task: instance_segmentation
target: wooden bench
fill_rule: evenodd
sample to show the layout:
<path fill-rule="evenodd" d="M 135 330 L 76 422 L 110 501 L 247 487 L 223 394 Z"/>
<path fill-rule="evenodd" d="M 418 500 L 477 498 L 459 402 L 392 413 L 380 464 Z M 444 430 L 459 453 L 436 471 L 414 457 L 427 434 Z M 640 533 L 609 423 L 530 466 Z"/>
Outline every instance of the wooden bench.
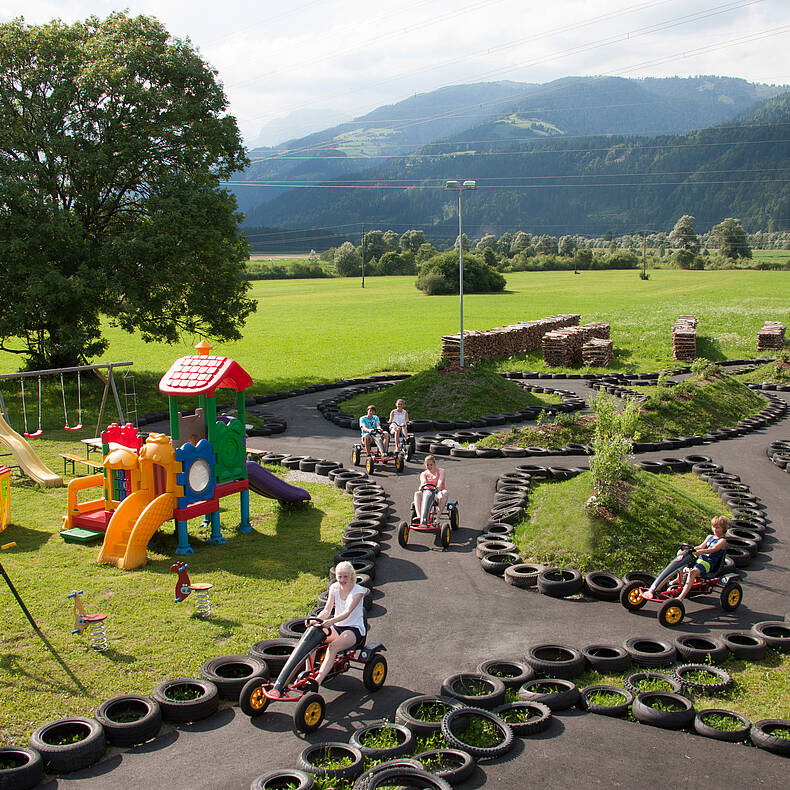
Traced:
<path fill-rule="evenodd" d="M 261 458 L 269 453 L 269 450 L 264 450 L 252 448 L 247 448 L 246 450 L 247 460 L 256 461 L 260 464 L 260 458 Z"/>
<path fill-rule="evenodd" d="M 68 465 L 70 465 L 71 473 L 76 475 L 75 467 L 77 462 L 93 469 L 103 469 L 103 464 L 75 455 L 68 453 L 59 453 L 63 461 L 64 474 L 66 474 Z"/>

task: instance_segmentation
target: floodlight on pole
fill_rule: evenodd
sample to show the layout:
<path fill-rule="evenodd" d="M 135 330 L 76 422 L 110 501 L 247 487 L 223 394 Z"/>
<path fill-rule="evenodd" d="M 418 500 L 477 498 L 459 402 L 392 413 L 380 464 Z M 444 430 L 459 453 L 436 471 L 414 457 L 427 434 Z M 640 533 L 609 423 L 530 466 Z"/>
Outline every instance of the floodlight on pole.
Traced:
<path fill-rule="evenodd" d="M 458 234 L 459 256 L 459 285 L 460 307 L 460 367 L 464 368 L 464 338 L 463 315 L 463 244 L 462 221 L 462 197 L 463 191 L 476 189 L 476 181 L 472 180 L 466 180 L 462 182 L 455 180 L 448 180 L 446 183 L 446 189 L 458 191 L 458 215 L 459 229 Z"/>

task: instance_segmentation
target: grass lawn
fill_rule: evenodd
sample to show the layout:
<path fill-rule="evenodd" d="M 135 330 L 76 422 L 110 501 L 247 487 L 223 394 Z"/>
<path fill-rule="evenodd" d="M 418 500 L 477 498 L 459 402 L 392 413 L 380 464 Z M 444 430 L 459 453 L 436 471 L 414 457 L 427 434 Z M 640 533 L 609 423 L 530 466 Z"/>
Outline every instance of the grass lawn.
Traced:
<path fill-rule="evenodd" d="M 470 419 L 486 414 L 520 410 L 535 406 L 541 407 L 561 401 L 558 396 L 527 392 L 512 381 L 503 378 L 486 365 L 475 365 L 462 373 L 445 370 L 430 369 L 382 390 L 354 396 L 339 405 L 344 411 L 353 415 L 364 415 L 369 404 L 375 404 L 378 416 L 386 420 L 397 399 L 403 397 L 410 419 Z"/>
<path fill-rule="evenodd" d="M 591 494 L 590 472 L 586 472 L 562 482 L 544 482 L 532 487 L 526 516 L 516 527 L 515 542 L 524 560 L 576 567 L 582 571 L 609 570 L 618 574 L 634 570 L 658 571 L 664 567 L 674 555 L 680 542 L 698 543 L 709 530 L 710 519 L 717 514 L 728 515 L 719 499 L 706 483 L 692 474 L 657 475 L 635 469 L 626 504 L 612 521 L 589 517 L 584 510 L 584 504 Z"/>
<path fill-rule="evenodd" d="M 196 519 L 190 522 L 190 541 L 196 553 L 186 558 L 191 580 L 211 583 L 211 618 L 196 617 L 194 595 L 179 604 L 174 603 L 176 575 L 168 570 L 174 559 L 175 540 L 171 521 L 155 535 L 148 549 L 149 564 L 131 572 L 95 563 L 97 547 L 66 544 L 58 535 L 65 503 L 64 489 L 44 489 L 14 479 L 12 487 L 11 511 L 13 523 L 0 535 L 0 543 L 15 541 L 17 546 L 1 553 L 0 560 L 52 647 L 51 652 L 38 638 L 5 584 L 0 584 L 0 614 L 3 624 L 0 647 L 0 743 L 26 743 L 31 730 L 49 720 L 68 715 L 91 715 L 99 703 L 115 694 L 133 692 L 148 694 L 162 680 L 178 676 L 195 677 L 204 661 L 224 654 L 243 653 L 257 640 L 276 636 L 277 626 L 286 619 L 306 614 L 328 582 L 328 571 L 339 545 L 343 525 L 354 517 L 350 497 L 332 485 L 304 483 L 314 499 L 308 507 L 293 510 L 262 497 L 250 496 L 253 534 L 238 534 L 238 496 L 223 500 L 222 525 L 228 543 L 220 547 L 206 543 L 210 531 Z M 109 650 L 100 654 L 90 649 L 87 634 L 70 636 L 74 624 L 71 603 L 65 596 L 75 589 L 84 591 L 83 598 L 87 613 L 105 612 Z M 49 454 L 58 449 L 59 443 L 50 442 Z"/>

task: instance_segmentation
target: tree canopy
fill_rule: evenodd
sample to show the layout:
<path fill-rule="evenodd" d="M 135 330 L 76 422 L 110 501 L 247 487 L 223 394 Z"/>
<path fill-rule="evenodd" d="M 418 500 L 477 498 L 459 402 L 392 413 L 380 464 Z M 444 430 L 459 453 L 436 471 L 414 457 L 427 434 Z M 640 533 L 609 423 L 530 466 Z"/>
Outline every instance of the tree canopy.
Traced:
<path fill-rule="evenodd" d="M 248 163 L 234 117 L 226 116 L 227 100 L 213 70 L 187 41 L 173 39 L 155 18 L 114 13 L 103 20 L 94 17 L 70 25 L 59 21 L 31 27 L 19 19 L 0 25 L 0 281 L 4 297 L 0 304 L 0 349 L 26 355 L 30 364 L 47 367 L 71 364 L 101 353 L 107 346 L 101 327 L 102 317 L 128 331 L 139 331 L 146 341 L 175 342 L 184 332 L 234 340 L 256 304 L 245 296 L 244 264 L 250 249 L 239 233 L 235 199 L 219 183 Z"/>
<path fill-rule="evenodd" d="M 726 258 L 735 259 L 740 257 L 751 258 L 752 252 L 747 236 L 739 220 L 735 218 L 727 218 L 712 228 L 713 239 L 719 244 L 721 255 Z"/>

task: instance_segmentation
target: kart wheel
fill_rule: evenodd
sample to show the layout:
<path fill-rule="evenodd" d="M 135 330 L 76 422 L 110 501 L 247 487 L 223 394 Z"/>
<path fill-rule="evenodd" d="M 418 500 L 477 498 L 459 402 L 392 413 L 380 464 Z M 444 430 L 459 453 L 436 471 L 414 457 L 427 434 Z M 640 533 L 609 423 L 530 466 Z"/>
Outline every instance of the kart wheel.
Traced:
<path fill-rule="evenodd" d="M 395 458 L 395 469 L 397 473 L 401 473 L 405 467 L 405 462 L 404 457 L 402 453 L 398 453 Z"/>
<path fill-rule="evenodd" d="M 310 692 L 302 697 L 297 704 L 293 715 L 294 719 L 294 725 L 297 731 L 304 733 L 309 733 L 315 731 L 320 725 L 324 717 L 326 707 L 326 703 L 321 695 L 315 692 Z"/>
<path fill-rule="evenodd" d="M 671 599 L 664 602 L 658 611 L 657 618 L 661 625 L 668 628 L 672 628 L 681 623 L 685 615 L 685 607 L 682 601 L 677 599 Z"/>
<path fill-rule="evenodd" d="M 622 589 L 620 595 L 620 601 L 623 607 L 630 611 L 636 611 L 640 609 L 645 605 L 646 601 L 642 594 L 644 587 L 641 581 L 634 581 L 625 585 Z"/>
<path fill-rule="evenodd" d="M 366 461 L 365 467 L 368 474 L 374 474 L 375 469 L 375 465 L 373 459 L 369 457 Z"/>
<path fill-rule="evenodd" d="M 414 437 L 410 435 L 407 445 L 406 456 L 406 460 L 410 461 L 416 451 L 416 443 Z"/>
<path fill-rule="evenodd" d="M 355 445 L 352 451 L 352 461 L 355 466 L 359 466 L 361 463 L 361 448 L 357 445 Z"/>
<path fill-rule="evenodd" d="M 452 530 L 458 529 L 460 520 L 458 507 L 457 505 L 451 508 L 450 509 L 448 505 L 450 526 Z"/>
<path fill-rule="evenodd" d="M 442 526 L 440 534 L 440 541 L 443 548 L 446 549 L 449 547 L 451 538 L 451 529 L 449 523 Z"/>
<path fill-rule="evenodd" d="M 260 715 L 264 713 L 270 701 L 264 694 L 260 678 L 254 678 L 246 683 L 241 692 L 239 698 L 239 704 L 240 708 L 244 714 L 252 718 Z"/>
<path fill-rule="evenodd" d="M 743 592 L 741 585 L 734 581 L 727 584 L 720 594 L 720 603 L 723 610 L 729 612 L 735 611 L 740 605 L 742 600 Z"/>
<path fill-rule="evenodd" d="M 410 528 L 409 524 L 403 520 L 400 525 L 398 531 L 398 542 L 401 547 L 406 548 L 407 546 L 409 536 Z"/>
<path fill-rule="evenodd" d="M 387 663 L 385 657 L 379 654 L 375 654 L 365 665 L 363 672 L 363 684 L 368 690 L 372 692 L 376 691 L 382 687 L 386 679 L 387 673 Z"/>

